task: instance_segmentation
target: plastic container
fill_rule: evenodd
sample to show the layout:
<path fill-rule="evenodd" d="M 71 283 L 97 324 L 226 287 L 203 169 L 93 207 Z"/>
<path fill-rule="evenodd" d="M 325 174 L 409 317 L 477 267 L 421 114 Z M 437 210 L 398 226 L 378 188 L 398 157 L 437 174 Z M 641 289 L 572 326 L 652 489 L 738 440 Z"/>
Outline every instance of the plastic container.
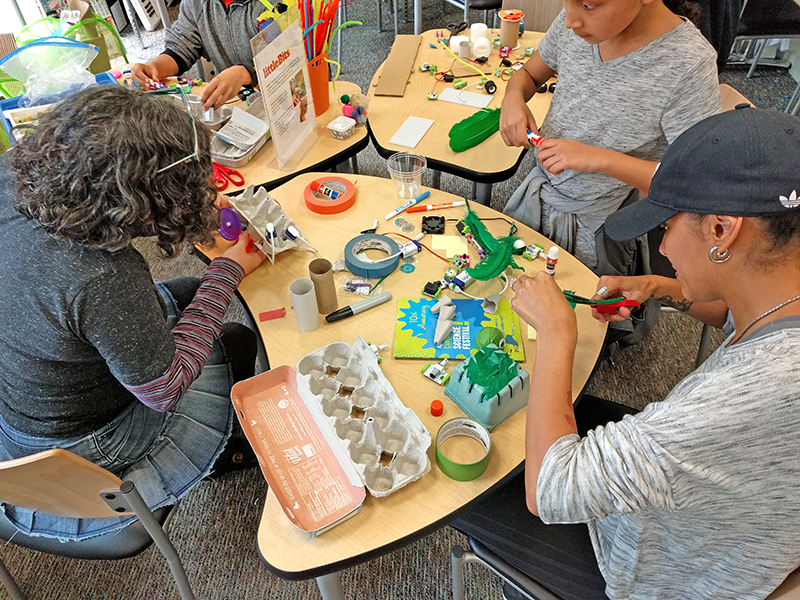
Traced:
<path fill-rule="evenodd" d="M 330 130 L 331 134 L 335 139 L 344 140 L 351 136 L 354 131 L 356 123 L 355 119 L 344 116 L 339 116 L 328 124 L 327 128 Z"/>
<path fill-rule="evenodd" d="M 416 153 L 404 152 L 392 154 L 387 161 L 387 167 L 393 181 L 395 182 L 397 194 L 400 198 L 409 199 L 416 197 L 421 186 L 421 182 L 422 174 L 427 170 L 427 163 L 426 158 Z"/>
<path fill-rule="evenodd" d="M 0 101 L 0 119 L 8 137 L 12 145 L 16 145 L 16 139 L 11 130 L 12 124 L 5 114 L 6 111 L 18 109 L 21 96 Z M 116 79 L 109 73 L 106 72 L 95 75 L 95 81 L 101 85 L 111 84 L 118 85 Z M 66 98 L 74 92 L 71 90 L 65 90 L 61 96 L 54 99 L 57 101 Z M 45 105 L 41 105 L 42 109 Z"/>

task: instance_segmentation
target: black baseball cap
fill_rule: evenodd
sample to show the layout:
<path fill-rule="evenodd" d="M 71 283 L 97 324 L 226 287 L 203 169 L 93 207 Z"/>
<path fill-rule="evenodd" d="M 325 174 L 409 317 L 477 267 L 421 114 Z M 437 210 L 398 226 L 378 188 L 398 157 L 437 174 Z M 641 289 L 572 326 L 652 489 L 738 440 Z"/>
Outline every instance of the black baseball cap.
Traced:
<path fill-rule="evenodd" d="M 617 241 L 632 239 L 657 227 L 680 212 L 748 217 L 758 217 L 783 214 L 800 209 L 800 119 L 786 113 L 756 109 L 744 104 L 735 109 L 706 118 L 682 133 L 667 150 L 652 179 L 648 197 L 609 216 L 605 225 L 608 236 Z"/>

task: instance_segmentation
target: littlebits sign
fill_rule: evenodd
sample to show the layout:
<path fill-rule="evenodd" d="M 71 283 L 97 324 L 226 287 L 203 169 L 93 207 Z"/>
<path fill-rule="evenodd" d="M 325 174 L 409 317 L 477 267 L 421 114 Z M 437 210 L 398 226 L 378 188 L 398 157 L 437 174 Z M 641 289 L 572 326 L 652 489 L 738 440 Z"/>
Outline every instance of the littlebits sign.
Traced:
<path fill-rule="evenodd" d="M 274 60 L 268 65 L 263 69 L 263 75 L 265 78 L 271 73 L 277 69 L 282 63 L 290 57 L 290 50 L 286 50 L 279 54 L 275 60 Z"/>

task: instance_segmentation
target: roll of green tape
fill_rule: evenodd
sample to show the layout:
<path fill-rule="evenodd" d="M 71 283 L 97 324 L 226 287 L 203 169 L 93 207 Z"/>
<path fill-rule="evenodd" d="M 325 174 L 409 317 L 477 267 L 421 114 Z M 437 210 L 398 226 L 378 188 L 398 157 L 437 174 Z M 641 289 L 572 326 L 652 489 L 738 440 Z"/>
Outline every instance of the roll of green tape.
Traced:
<path fill-rule="evenodd" d="M 459 417 L 449 420 L 442 425 L 437 433 L 436 440 L 436 449 L 437 463 L 441 471 L 450 478 L 459 481 L 469 481 L 475 479 L 484 473 L 488 465 L 491 446 L 491 438 L 488 430 L 478 422 L 468 418 Z M 453 461 L 446 457 L 441 451 L 440 444 L 453 436 L 465 436 L 476 440 L 485 448 L 485 456 L 476 462 L 467 464 Z"/>

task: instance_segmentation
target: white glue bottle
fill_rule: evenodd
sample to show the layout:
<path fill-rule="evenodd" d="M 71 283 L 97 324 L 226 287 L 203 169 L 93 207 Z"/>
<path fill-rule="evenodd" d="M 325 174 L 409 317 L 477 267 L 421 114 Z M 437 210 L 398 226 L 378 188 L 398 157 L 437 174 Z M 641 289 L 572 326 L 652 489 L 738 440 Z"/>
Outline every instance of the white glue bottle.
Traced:
<path fill-rule="evenodd" d="M 559 255 L 559 248 L 556 246 L 552 246 L 549 250 L 546 259 L 545 272 L 551 276 L 554 276 L 557 262 Z"/>

